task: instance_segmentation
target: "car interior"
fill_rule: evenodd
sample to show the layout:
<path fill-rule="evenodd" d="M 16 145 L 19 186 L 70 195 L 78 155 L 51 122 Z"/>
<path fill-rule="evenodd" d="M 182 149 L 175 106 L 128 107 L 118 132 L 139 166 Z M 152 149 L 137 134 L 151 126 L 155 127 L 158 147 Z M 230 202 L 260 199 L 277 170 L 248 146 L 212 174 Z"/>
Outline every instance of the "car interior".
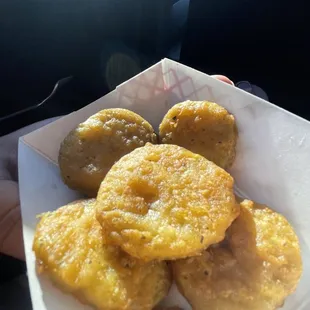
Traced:
<path fill-rule="evenodd" d="M 232 1 L 200 0 L 128 0 L 101 1 L 49 0 L 13 1 L 5 0 L 0 2 L 0 96 L 1 100 L 0 119 L 0 137 L 40 120 L 71 113 L 106 94 L 120 84 L 165 57 L 178 61 L 208 74 L 222 74 L 227 76 L 239 87 L 261 97 L 310 121 L 310 112 L 307 95 L 310 50 L 308 40 L 310 36 L 308 13 L 305 1 L 299 0 L 270 1 L 266 0 L 255 1 L 241 0 Z M 0 309 L 31 309 L 25 263 L 7 256 L 0 254 Z"/>

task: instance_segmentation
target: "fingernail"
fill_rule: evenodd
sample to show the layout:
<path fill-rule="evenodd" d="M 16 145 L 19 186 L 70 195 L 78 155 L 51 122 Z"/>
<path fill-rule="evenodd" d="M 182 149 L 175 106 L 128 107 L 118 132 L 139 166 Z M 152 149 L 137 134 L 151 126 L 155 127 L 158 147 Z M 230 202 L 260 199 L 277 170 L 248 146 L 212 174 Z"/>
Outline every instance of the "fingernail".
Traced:
<path fill-rule="evenodd" d="M 234 86 L 234 82 L 229 79 L 228 77 L 221 75 L 213 75 L 211 76 L 221 81 L 231 85 Z"/>

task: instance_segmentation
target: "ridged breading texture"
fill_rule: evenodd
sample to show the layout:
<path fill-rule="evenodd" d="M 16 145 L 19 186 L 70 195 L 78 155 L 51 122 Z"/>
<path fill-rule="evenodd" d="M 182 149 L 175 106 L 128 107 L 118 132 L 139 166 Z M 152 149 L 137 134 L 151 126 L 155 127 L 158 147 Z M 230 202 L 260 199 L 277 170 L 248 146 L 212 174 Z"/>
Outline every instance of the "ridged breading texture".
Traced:
<path fill-rule="evenodd" d="M 234 117 L 224 108 L 215 103 L 204 101 L 185 101 L 172 107 L 165 116 L 160 125 L 159 130 L 160 142 L 166 144 L 175 144 L 186 148 L 191 151 L 201 155 L 212 161 L 224 169 L 229 168 L 232 164 L 236 155 L 236 145 L 238 135 Z"/>
<path fill-rule="evenodd" d="M 144 147 L 139 148 L 120 159 L 111 169 L 100 186 L 97 198 L 97 218 L 103 227 L 105 242 L 112 245 L 119 245 L 124 250 L 133 256 L 146 260 L 159 259 L 174 259 L 196 255 L 211 244 L 219 242 L 224 238 L 226 230 L 239 213 L 239 207 L 236 203 L 233 191 L 233 178 L 225 171 L 203 157 L 178 146 L 172 145 L 154 145 L 148 144 Z"/>
<path fill-rule="evenodd" d="M 136 148 L 144 145 L 148 142 L 157 143 L 157 137 L 151 125 L 140 116 L 131 111 L 123 109 L 106 109 L 95 114 L 79 125 L 75 129 L 71 131 L 61 144 L 59 154 L 59 165 L 62 177 L 65 183 L 71 188 L 86 194 L 91 197 L 95 197 L 102 180 L 113 164 L 123 156 Z"/>
<path fill-rule="evenodd" d="M 282 306 L 286 297 L 294 291 L 301 276 L 302 268 L 301 256 L 298 239 L 293 229 L 284 217 L 265 206 L 257 204 L 247 200 L 241 203 L 240 215 L 233 223 L 228 232 L 228 244 L 210 248 L 200 256 L 181 260 L 172 263 L 176 282 L 180 290 L 191 304 L 194 310 L 203 310 L 207 309 L 214 310 L 272 310 Z"/>
<path fill-rule="evenodd" d="M 37 227 L 33 245 L 33 249 L 36 255 L 39 272 L 46 273 L 57 286 L 67 293 L 71 293 L 84 303 L 91 305 L 100 310 L 151 310 L 168 292 L 171 282 L 170 272 L 165 262 L 152 262 L 146 263 L 129 256 L 117 247 L 103 245 L 102 230 L 95 217 L 94 200 L 83 200 L 74 202 L 55 211 L 43 214 Z"/>

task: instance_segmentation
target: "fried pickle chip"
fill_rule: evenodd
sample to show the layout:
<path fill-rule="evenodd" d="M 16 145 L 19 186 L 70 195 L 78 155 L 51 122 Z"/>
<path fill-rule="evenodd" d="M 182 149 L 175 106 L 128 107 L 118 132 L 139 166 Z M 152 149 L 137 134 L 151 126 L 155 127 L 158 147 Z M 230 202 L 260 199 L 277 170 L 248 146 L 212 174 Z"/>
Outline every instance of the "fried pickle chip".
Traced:
<path fill-rule="evenodd" d="M 131 111 L 123 109 L 107 109 L 99 112 L 89 118 L 84 122 L 78 125 L 75 129 L 71 131 L 61 144 L 58 161 L 62 177 L 65 183 L 71 188 L 79 191 L 91 197 L 95 197 L 99 188 L 101 182 L 112 165 L 124 155 L 136 148 L 145 145 L 147 141 L 155 144 L 157 141 L 157 137 L 151 125 L 140 116 Z"/>
<path fill-rule="evenodd" d="M 272 310 L 282 306 L 286 297 L 294 291 L 301 276 L 302 266 L 300 250 L 297 237 L 293 229 L 284 217 L 264 206 L 256 204 L 251 201 L 243 201 L 241 205 L 240 214 L 228 231 L 228 246 L 221 246 L 204 251 L 203 255 L 173 262 L 174 275 L 179 289 L 195 310 L 202 310 L 206 309 L 215 310 Z"/>
<path fill-rule="evenodd" d="M 224 108 L 215 103 L 204 101 L 185 101 L 174 106 L 170 109 L 163 119 L 159 127 L 159 135 L 161 143 L 168 144 L 175 144 L 186 148 L 191 151 L 201 155 L 212 161 L 222 168 L 226 169 L 230 167 L 234 161 L 236 153 L 236 145 L 238 135 L 234 117 Z"/>
<path fill-rule="evenodd" d="M 82 200 L 74 202 L 55 211 L 43 214 L 36 230 L 33 246 L 37 261 L 38 271 L 47 274 L 56 285 L 65 292 L 72 294 L 82 302 L 101 310 L 150 310 L 167 294 L 171 284 L 170 270 L 165 262 L 152 262 L 146 263 L 129 256 L 118 247 L 103 245 L 102 229 L 95 216 L 94 200 Z"/>
<path fill-rule="evenodd" d="M 298 238 L 292 227 L 288 222 L 285 217 L 265 206 L 249 200 L 244 200 L 241 204 L 240 215 L 231 226 L 228 232 L 228 240 L 231 250 L 238 261 L 243 264 L 243 267 L 249 270 L 253 269 L 253 264 L 263 264 L 268 268 L 268 272 L 273 274 L 276 279 L 282 282 L 290 293 L 294 291 L 302 272 L 302 265 L 301 256 Z"/>
<path fill-rule="evenodd" d="M 233 190 L 233 178 L 225 171 L 203 157 L 178 146 L 172 145 L 154 145 L 148 144 L 144 147 L 139 148 L 120 159 L 111 169 L 106 176 L 100 187 L 97 198 L 97 218 L 103 227 L 105 243 L 112 245 L 118 245 L 131 255 L 144 260 L 158 259 L 163 260 L 168 260 L 196 255 L 211 244 L 219 242 L 224 238 L 226 230 L 239 213 L 239 207 L 235 202 Z"/>

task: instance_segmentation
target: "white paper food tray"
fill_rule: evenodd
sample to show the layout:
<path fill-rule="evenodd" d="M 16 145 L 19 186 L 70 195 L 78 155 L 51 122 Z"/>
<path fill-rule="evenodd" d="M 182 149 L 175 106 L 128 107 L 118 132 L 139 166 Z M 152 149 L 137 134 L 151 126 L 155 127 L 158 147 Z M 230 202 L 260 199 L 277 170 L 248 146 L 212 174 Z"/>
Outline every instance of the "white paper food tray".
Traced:
<path fill-rule="evenodd" d="M 234 177 L 237 191 L 244 196 L 265 204 L 286 216 L 295 229 L 300 239 L 304 266 L 303 275 L 296 292 L 288 298 L 283 309 L 288 310 L 303 310 L 310 309 L 310 296 L 308 287 L 310 280 L 310 123 L 282 109 L 232 86 L 216 80 L 205 74 L 170 60 L 165 59 L 121 85 L 117 89 L 82 109 L 64 117 L 44 127 L 21 138 L 19 142 L 19 184 L 23 224 L 24 242 L 33 309 L 38 310 L 90 309 L 54 287 L 48 280 L 37 276 L 35 269 L 35 257 L 32 251 L 33 236 L 37 221 L 36 215 L 43 212 L 53 210 L 81 196 L 76 192 L 70 190 L 62 182 L 57 164 L 57 159 L 60 143 L 70 130 L 93 114 L 105 108 L 126 108 L 138 113 L 146 119 L 156 128 L 169 108 L 177 103 L 188 99 L 213 101 L 225 107 L 236 117 L 239 133 L 239 139 L 237 147 L 237 157 L 231 172 Z M 169 295 L 164 302 L 165 305 L 178 305 L 186 310 L 191 308 L 173 286 Z"/>

